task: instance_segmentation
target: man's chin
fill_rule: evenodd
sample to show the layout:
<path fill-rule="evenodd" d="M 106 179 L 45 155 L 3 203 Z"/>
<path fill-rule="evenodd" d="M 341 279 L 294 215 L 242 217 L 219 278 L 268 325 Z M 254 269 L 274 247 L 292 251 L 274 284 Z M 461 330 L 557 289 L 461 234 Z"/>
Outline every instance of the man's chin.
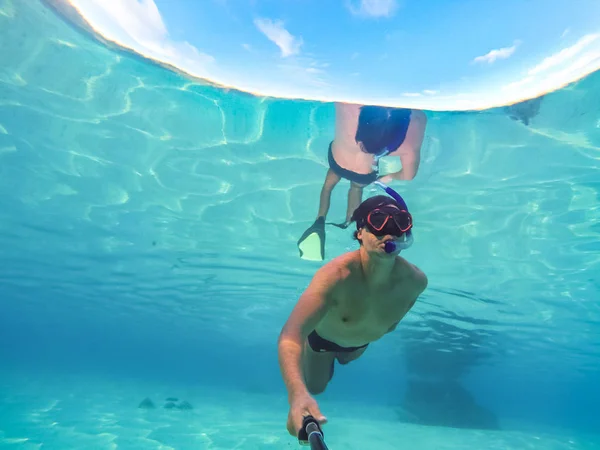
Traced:
<path fill-rule="evenodd" d="M 388 253 L 385 251 L 385 247 L 383 246 L 379 246 L 371 252 L 372 254 L 382 258 L 392 258 L 396 256 L 400 253 L 400 250 L 395 250 L 394 252 Z"/>

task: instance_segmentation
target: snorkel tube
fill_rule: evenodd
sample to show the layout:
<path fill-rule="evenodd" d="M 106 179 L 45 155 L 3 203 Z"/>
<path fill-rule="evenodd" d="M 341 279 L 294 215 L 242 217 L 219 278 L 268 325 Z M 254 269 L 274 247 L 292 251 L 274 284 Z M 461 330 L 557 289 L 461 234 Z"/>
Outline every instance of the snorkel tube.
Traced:
<path fill-rule="evenodd" d="M 301 445 L 310 445 L 311 450 L 329 450 L 324 441 L 323 432 L 315 418 L 309 415 L 304 417 L 301 429 L 298 434 L 298 439 Z"/>
<path fill-rule="evenodd" d="M 397 246 L 395 242 L 396 241 L 387 241 L 384 246 L 384 249 L 387 254 L 392 253 L 396 251 L 397 250 Z"/>
<path fill-rule="evenodd" d="M 385 242 L 384 247 L 384 251 L 389 254 L 394 252 L 399 249 L 403 250 L 408 248 L 413 244 L 413 239 L 412 232 L 409 230 L 405 235 L 405 240 L 400 242 L 394 241 L 389 241 Z M 390 187 L 379 181 L 375 181 L 374 184 L 378 186 L 394 199 L 404 210 L 408 211 L 408 208 L 405 202 L 399 194 L 394 190 Z"/>

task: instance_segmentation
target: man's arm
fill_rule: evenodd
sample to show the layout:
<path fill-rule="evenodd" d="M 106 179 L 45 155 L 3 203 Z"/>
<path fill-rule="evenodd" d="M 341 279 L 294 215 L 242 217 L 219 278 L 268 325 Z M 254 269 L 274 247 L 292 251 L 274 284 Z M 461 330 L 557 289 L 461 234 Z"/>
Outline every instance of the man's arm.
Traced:
<path fill-rule="evenodd" d="M 402 318 L 410 311 L 415 304 L 419 296 L 423 293 L 427 286 L 428 282 L 427 276 L 419 269 L 415 266 L 413 266 L 416 272 L 415 280 L 413 289 L 411 290 L 412 294 L 410 296 L 411 300 L 407 309 Z M 389 328 L 388 333 L 394 331 L 399 323 L 402 319 L 396 322 Z"/>
<path fill-rule="evenodd" d="M 357 130 L 361 105 L 337 102 L 335 104 L 335 140 L 337 144 L 345 146 L 348 145 L 353 146 L 357 145 L 355 138 Z"/>
<path fill-rule="evenodd" d="M 413 294 L 414 298 L 408 309 L 408 311 L 413 307 L 417 300 L 420 295 L 424 292 L 428 285 L 428 279 L 424 272 L 423 272 L 417 267 L 413 265 L 415 272 L 414 284 L 413 290 Z"/>
<path fill-rule="evenodd" d="M 400 171 L 384 175 L 379 179 L 384 183 L 394 180 L 412 180 L 417 174 L 420 162 L 420 154 L 425 132 L 427 121 L 425 113 L 419 110 L 412 110 L 411 119 L 405 140 L 399 148 L 390 155 L 396 155 L 400 157 L 402 168 Z"/>
<path fill-rule="evenodd" d="M 304 343 L 307 337 L 325 315 L 329 307 L 330 293 L 339 277 L 337 267 L 330 263 L 318 271 L 292 311 L 280 334 L 278 341 L 278 353 L 281 372 L 288 391 L 288 397 L 290 401 L 294 396 L 308 393 L 304 379 L 301 361 L 301 357 Z"/>
<path fill-rule="evenodd" d="M 415 270 L 415 290 L 416 296 L 417 297 L 427 288 L 428 284 L 428 279 L 424 272 L 419 269 L 418 267 L 414 266 L 413 266 Z"/>

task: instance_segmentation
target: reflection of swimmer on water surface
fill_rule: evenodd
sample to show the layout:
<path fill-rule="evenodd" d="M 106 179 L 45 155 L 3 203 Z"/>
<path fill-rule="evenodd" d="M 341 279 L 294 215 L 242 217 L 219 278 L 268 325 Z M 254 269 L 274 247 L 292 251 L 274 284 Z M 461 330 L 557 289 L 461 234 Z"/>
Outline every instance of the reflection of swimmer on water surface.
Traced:
<path fill-rule="evenodd" d="M 528 126 L 532 118 L 538 115 L 540 108 L 542 100 L 544 96 L 540 96 L 540 97 L 528 100 L 512 105 L 508 106 L 504 108 L 505 113 L 513 120 L 517 121 L 521 121 L 524 125 Z"/>
<path fill-rule="evenodd" d="M 328 149 L 328 158 L 329 166 L 321 192 L 317 218 L 313 225 L 306 230 L 298 242 L 301 258 L 312 260 L 324 260 L 325 219 L 329 210 L 332 191 L 342 178 L 350 181 L 347 209 L 345 221 L 336 225 L 341 228 L 346 228 L 355 209 L 362 201 L 363 188 L 377 180 L 387 183 L 393 180 L 411 180 L 416 176 L 420 161 L 420 153 L 426 126 L 426 116 L 422 111 L 409 109 L 336 103 L 335 136 Z M 402 166 L 401 171 L 380 175 L 379 158 L 386 157 L 399 157 Z"/>

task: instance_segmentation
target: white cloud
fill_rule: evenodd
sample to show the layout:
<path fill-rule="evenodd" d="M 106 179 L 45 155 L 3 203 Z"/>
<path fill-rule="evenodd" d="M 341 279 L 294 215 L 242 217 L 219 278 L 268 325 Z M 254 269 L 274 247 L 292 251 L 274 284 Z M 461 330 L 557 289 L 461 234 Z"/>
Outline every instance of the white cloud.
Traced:
<path fill-rule="evenodd" d="M 503 92 L 510 92 L 522 98 L 531 98 L 556 89 L 600 69 L 600 33 L 584 35 L 575 44 L 545 58 L 539 63 L 528 70 L 523 78 L 503 86 Z"/>
<path fill-rule="evenodd" d="M 243 42 L 242 46 L 245 50 L 250 51 L 252 50 L 252 48 L 250 44 L 244 43 Z"/>
<path fill-rule="evenodd" d="M 527 77 L 508 84 L 503 89 L 507 90 L 511 90 L 519 88 L 530 83 L 534 80 L 534 77 L 530 76 Z"/>
<path fill-rule="evenodd" d="M 308 67 L 305 62 L 297 60 L 291 61 L 289 63 L 281 64 L 278 67 L 285 80 L 299 87 L 305 87 L 322 89 L 330 87 L 329 83 L 326 79 L 326 72 L 320 69 L 313 67 Z"/>
<path fill-rule="evenodd" d="M 570 33 L 570 28 L 566 28 L 561 35 L 561 38 L 563 38 L 568 34 Z"/>
<path fill-rule="evenodd" d="M 510 47 L 506 47 L 498 49 L 494 49 L 488 52 L 487 54 L 474 58 L 473 62 L 477 63 L 481 62 L 485 62 L 490 64 L 494 62 L 499 59 L 506 59 L 510 57 L 515 51 L 518 45 L 518 41 L 517 43 Z"/>
<path fill-rule="evenodd" d="M 267 19 L 259 18 L 254 21 L 255 26 L 270 40 L 280 48 L 282 57 L 286 57 L 298 54 L 300 52 L 300 48 L 303 42 L 301 38 L 297 38 L 295 37 L 285 29 L 284 24 L 280 21 L 274 21 Z"/>
<path fill-rule="evenodd" d="M 431 96 L 435 95 L 439 93 L 439 91 L 435 90 L 430 90 L 426 89 L 419 92 L 406 92 L 402 93 L 402 96 L 407 97 L 416 98 L 423 97 L 423 95 Z"/>
<path fill-rule="evenodd" d="M 359 0 L 357 5 L 357 0 L 348 0 L 347 4 L 352 14 L 365 17 L 390 17 L 395 13 L 398 7 L 397 0 Z"/>
<path fill-rule="evenodd" d="M 561 65 L 570 60 L 588 46 L 596 41 L 600 36 L 600 34 L 590 34 L 584 36 L 576 43 L 572 46 L 564 49 L 559 52 L 544 59 L 541 63 L 537 65 L 528 72 L 529 75 L 534 75 L 547 70 L 553 67 Z"/>
<path fill-rule="evenodd" d="M 310 65 L 314 67 L 326 68 L 330 66 L 330 64 L 326 62 L 321 62 L 314 60 L 310 60 Z"/>
<path fill-rule="evenodd" d="M 214 61 L 213 57 L 202 52 L 187 42 L 172 40 L 164 23 L 159 10 L 153 0 L 77 0 L 70 0 L 71 3 L 86 20 L 95 31 L 107 39 L 123 47 L 131 49 L 151 59 L 176 66 L 183 70 L 196 75 L 208 77 L 208 69 Z"/>

